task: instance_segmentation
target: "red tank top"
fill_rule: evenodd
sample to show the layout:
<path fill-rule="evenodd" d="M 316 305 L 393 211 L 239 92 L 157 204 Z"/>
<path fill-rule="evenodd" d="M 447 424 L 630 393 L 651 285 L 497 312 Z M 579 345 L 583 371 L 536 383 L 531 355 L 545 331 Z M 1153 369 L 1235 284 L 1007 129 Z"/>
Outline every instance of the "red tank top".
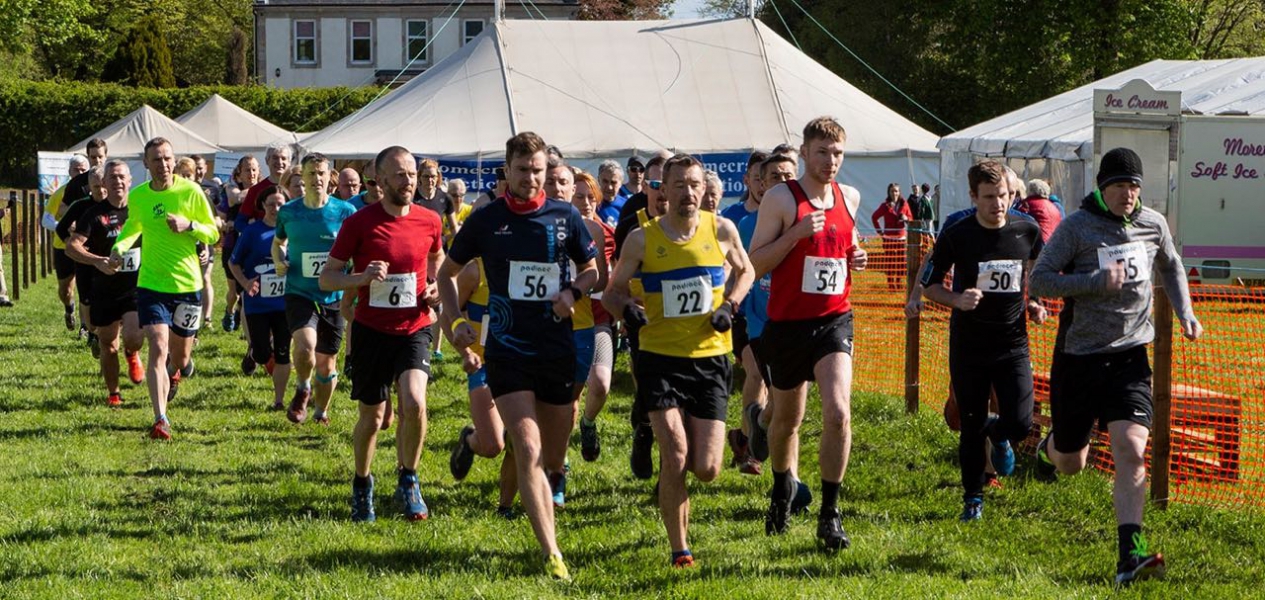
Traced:
<path fill-rule="evenodd" d="M 825 225 L 822 231 L 799 241 L 771 273 L 772 279 L 767 310 L 769 321 L 784 321 L 803 320 L 845 313 L 850 310 L 850 281 L 847 258 L 852 246 L 855 223 L 847 208 L 842 190 L 837 183 L 832 182 L 834 205 L 825 211 Z M 796 201 L 796 222 L 815 211 L 799 182 L 792 180 L 787 183 Z"/>
<path fill-rule="evenodd" d="M 610 271 L 614 270 L 613 256 L 615 248 L 614 229 L 609 226 L 605 223 L 599 220 L 595 220 L 602 228 L 604 235 L 604 246 L 603 251 Z M 615 319 L 609 314 L 601 303 L 602 290 L 595 290 L 592 296 L 592 308 L 595 324 L 607 324 L 612 323 Z"/>

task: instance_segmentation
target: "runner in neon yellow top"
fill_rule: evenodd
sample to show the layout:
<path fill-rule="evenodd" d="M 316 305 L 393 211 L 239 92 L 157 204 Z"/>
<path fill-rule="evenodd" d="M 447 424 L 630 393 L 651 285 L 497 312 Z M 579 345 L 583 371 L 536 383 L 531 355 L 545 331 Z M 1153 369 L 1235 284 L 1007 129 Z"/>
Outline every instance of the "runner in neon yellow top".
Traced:
<path fill-rule="evenodd" d="M 196 245 L 199 241 L 212 246 L 219 238 L 209 206 L 198 184 L 174 176 L 175 155 L 171 143 L 163 138 L 155 138 L 146 143 L 144 155 L 151 181 L 132 190 L 128 196 L 129 215 L 111 252 L 111 264 L 118 268 L 126 254 L 139 254 L 140 264 L 136 295 L 138 319 L 149 345 L 147 369 L 148 390 L 156 419 L 149 435 L 155 439 L 170 439 L 171 431 L 166 412 L 167 402 L 176 395 L 181 378 L 192 375 L 193 364 L 190 358 L 194 338 L 202 318 L 201 302 L 202 274 Z M 138 250 L 131 248 L 143 234 L 144 242 Z"/>

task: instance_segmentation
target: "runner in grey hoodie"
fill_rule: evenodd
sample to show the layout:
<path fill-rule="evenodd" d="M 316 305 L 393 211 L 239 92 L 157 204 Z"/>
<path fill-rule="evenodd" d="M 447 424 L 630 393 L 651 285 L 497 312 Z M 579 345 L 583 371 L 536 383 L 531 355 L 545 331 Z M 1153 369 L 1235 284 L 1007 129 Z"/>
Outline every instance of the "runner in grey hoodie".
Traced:
<path fill-rule="evenodd" d="M 1141 527 L 1146 486 L 1144 454 L 1152 418 L 1151 370 L 1145 346 L 1155 338 L 1152 320 L 1153 277 L 1158 277 L 1188 340 L 1198 339 L 1203 330 L 1193 311 L 1183 266 L 1163 215 L 1141 205 L 1142 163 L 1135 151 L 1118 147 L 1103 156 L 1097 178 L 1098 189 L 1084 199 L 1080 210 L 1064 219 L 1041 252 L 1030 278 L 1030 292 L 1037 297 L 1065 297 L 1051 372 L 1051 434 L 1038 446 L 1038 469 L 1073 474 L 1086 467 L 1090 437 L 1096 420 L 1109 431 L 1116 470 L 1113 497 L 1120 538 L 1116 580 L 1117 585 L 1164 574 L 1163 555 L 1149 552 Z"/>

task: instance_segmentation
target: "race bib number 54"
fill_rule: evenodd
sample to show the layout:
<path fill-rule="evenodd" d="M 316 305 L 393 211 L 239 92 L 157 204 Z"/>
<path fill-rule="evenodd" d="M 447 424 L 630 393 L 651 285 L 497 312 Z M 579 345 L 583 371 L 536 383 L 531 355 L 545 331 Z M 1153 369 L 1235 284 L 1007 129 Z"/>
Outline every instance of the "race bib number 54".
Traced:
<path fill-rule="evenodd" d="M 1019 293 L 1021 289 L 1021 283 L 1023 272 L 1022 262 L 1018 260 L 992 260 L 978 263 L 978 273 L 976 287 L 981 291 L 987 293 Z"/>
<path fill-rule="evenodd" d="M 1141 242 L 1132 242 L 1098 249 L 1099 268 L 1104 270 L 1110 268 L 1114 264 L 1121 265 L 1124 270 L 1126 283 L 1135 283 L 1149 281 L 1151 276 L 1151 270 L 1149 258 L 1145 245 Z"/>
<path fill-rule="evenodd" d="M 804 261 L 801 292 L 810 294 L 841 295 L 844 291 L 848 275 L 848 269 L 847 260 L 843 258 L 832 258 L 807 256 Z"/>
<path fill-rule="evenodd" d="M 511 261 L 510 266 L 508 291 L 511 300 L 536 301 L 544 301 L 558 293 L 560 284 L 560 269 L 559 264 L 522 261 Z"/>

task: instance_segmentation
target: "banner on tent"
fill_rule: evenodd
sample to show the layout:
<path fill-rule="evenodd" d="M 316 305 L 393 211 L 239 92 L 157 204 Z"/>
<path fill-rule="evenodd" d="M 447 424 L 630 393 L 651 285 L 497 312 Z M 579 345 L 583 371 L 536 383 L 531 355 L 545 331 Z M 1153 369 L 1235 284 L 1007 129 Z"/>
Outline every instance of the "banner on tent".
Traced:
<path fill-rule="evenodd" d="M 495 169 L 504 166 L 504 160 L 452 160 L 438 159 L 440 172 L 444 180 L 459 179 L 465 180 L 469 192 L 480 192 L 491 190 L 495 185 Z M 712 153 L 695 155 L 703 164 L 705 169 L 715 171 L 721 179 L 724 188 L 723 197 L 739 197 L 747 191 L 744 180 L 748 153 Z M 593 159 L 585 162 L 601 163 L 599 159 Z"/>
<path fill-rule="evenodd" d="M 70 161 L 74 153 L 49 152 L 39 151 L 37 155 L 37 162 L 39 185 L 40 192 L 44 194 L 51 194 L 70 180 L 68 174 Z"/>
<path fill-rule="evenodd" d="M 504 165 L 504 161 L 496 160 L 449 160 L 439 159 L 438 162 L 441 175 L 444 180 L 459 179 L 465 181 L 468 191 L 475 193 L 491 190 L 495 187 L 495 169 Z"/>
<path fill-rule="evenodd" d="M 222 183 L 226 183 L 230 181 L 233 171 L 240 160 L 246 154 L 237 152 L 217 152 L 214 157 L 213 172 L 213 176 L 219 178 Z"/>
<path fill-rule="evenodd" d="M 727 197 L 736 197 L 746 193 L 747 189 L 744 179 L 747 167 L 748 153 L 715 153 L 696 155 L 703 164 L 705 169 L 716 172 L 722 183 L 724 190 L 722 196 Z"/>

